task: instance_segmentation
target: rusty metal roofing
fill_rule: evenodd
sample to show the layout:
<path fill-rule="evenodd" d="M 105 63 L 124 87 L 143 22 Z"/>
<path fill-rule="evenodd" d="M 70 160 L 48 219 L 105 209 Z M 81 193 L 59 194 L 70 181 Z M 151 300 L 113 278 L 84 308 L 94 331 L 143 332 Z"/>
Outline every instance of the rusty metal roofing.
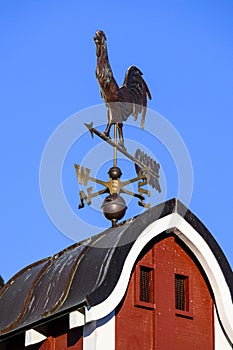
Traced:
<path fill-rule="evenodd" d="M 73 245 L 53 256 L 42 260 L 28 266 L 11 278 L 0 291 L 0 336 L 39 323 L 45 319 L 62 313 L 66 313 L 75 308 L 85 305 L 94 306 L 106 299 L 111 293 L 119 278 L 125 260 L 134 242 L 140 234 L 149 224 L 162 217 L 175 212 L 180 214 L 195 228 L 205 240 L 215 255 L 224 274 L 231 293 L 233 292 L 232 271 L 220 247 L 200 220 L 175 199 L 172 199 L 148 210 L 134 219 L 114 228 L 110 228 L 98 235 Z"/>

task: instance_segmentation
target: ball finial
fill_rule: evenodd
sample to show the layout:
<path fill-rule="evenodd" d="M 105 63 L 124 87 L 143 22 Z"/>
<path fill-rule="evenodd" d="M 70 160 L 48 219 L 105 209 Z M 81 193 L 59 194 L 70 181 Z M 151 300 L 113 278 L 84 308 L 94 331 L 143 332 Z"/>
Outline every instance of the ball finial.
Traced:
<path fill-rule="evenodd" d="M 127 207 L 124 198 L 119 195 L 115 194 L 109 194 L 104 200 L 102 206 L 103 216 L 104 214 L 105 218 L 112 221 L 112 226 L 115 226 L 118 220 L 122 219 L 124 217 Z"/>

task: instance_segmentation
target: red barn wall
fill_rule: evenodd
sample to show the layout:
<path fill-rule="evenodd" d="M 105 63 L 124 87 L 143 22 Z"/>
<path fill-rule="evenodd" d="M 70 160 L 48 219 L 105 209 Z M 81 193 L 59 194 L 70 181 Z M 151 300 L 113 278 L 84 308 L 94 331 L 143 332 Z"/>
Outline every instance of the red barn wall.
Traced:
<path fill-rule="evenodd" d="M 155 320 L 153 310 L 146 308 L 135 307 L 135 294 L 136 268 L 131 277 L 127 291 L 126 295 L 123 301 L 119 306 L 116 315 L 116 333 L 115 337 L 116 341 L 116 350 L 145 349 L 154 349 L 154 340 Z M 151 248 L 143 258 L 139 261 L 147 264 L 151 264 L 154 259 L 153 255 L 155 251 Z"/>
<path fill-rule="evenodd" d="M 118 307 L 116 317 L 116 350 L 135 350 L 139 349 L 156 350 L 165 350 L 169 349 L 176 350 L 214 350 L 213 299 L 204 276 L 195 259 L 186 247 L 172 235 L 165 239 L 151 242 L 143 251 L 137 262 L 133 271 L 125 297 L 120 306 Z M 140 303 L 138 299 L 139 282 L 138 275 L 140 265 L 148 266 L 154 269 L 152 274 L 153 278 L 152 293 L 153 291 L 152 303 Z M 189 283 L 189 291 L 188 296 L 189 302 L 188 311 L 176 310 L 175 297 L 175 274 L 187 276 Z"/>

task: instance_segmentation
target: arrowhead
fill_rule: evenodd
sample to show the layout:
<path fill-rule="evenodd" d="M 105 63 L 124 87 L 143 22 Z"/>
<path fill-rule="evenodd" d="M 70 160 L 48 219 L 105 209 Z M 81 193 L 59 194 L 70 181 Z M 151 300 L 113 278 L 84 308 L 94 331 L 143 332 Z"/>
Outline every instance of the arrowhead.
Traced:
<path fill-rule="evenodd" d="M 93 133 L 93 122 L 89 123 L 90 124 L 86 123 L 83 124 L 87 127 L 91 134 L 91 135 L 93 139 L 94 134 Z"/>

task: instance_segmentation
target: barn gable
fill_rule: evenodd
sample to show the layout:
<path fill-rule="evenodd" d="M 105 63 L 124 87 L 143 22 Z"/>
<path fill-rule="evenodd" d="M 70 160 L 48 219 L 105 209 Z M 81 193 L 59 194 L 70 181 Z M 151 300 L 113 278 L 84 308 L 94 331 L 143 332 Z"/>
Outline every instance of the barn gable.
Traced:
<path fill-rule="evenodd" d="M 165 239 L 176 239 L 176 244 L 185 246 L 199 266 L 205 279 L 211 294 L 214 306 L 214 329 L 215 344 L 221 343 L 221 349 L 229 349 L 233 341 L 233 309 L 232 305 L 233 291 L 232 271 L 221 249 L 205 226 L 188 210 L 178 200 L 173 199 L 150 209 L 137 217 L 115 228 L 111 228 L 96 236 L 73 245 L 52 257 L 42 260 L 27 267 L 14 276 L 3 288 L 0 295 L 0 317 L 1 340 L 7 339 L 26 332 L 28 346 L 37 340 L 43 341 L 38 334 L 48 336 L 48 326 L 43 333 L 43 324 L 48 324 L 69 317 L 65 321 L 68 335 L 71 329 L 78 329 L 82 327 L 83 340 L 78 340 L 80 348 L 110 350 L 115 348 L 115 342 L 119 310 L 119 306 L 123 301 L 136 266 L 143 251 L 154 240 L 161 241 Z M 154 267 L 145 266 L 145 275 Z M 38 330 L 37 336 L 30 330 Z M 182 277 L 182 273 L 178 271 L 176 275 Z"/>
<path fill-rule="evenodd" d="M 157 236 L 146 245 L 136 261 L 125 295 L 117 310 L 115 317 L 116 333 L 116 349 L 128 348 L 153 349 L 199 349 L 212 350 L 214 342 L 213 311 L 213 296 L 205 274 L 194 256 L 173 232 Z"/>

